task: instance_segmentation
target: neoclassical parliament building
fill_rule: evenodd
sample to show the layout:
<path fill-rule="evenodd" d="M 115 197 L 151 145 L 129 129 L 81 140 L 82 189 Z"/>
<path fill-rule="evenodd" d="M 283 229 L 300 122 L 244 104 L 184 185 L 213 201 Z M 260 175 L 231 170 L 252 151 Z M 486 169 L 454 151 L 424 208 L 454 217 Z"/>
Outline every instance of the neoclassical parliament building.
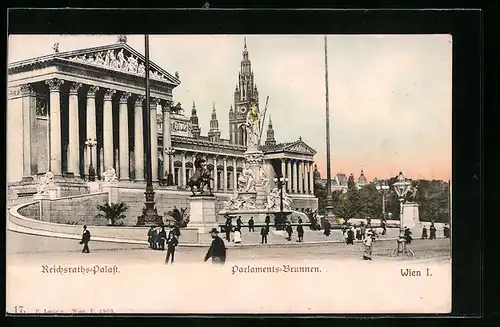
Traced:
<path fill-rule="evenodd" d="M 125 37 L 120 36 L 115 44 L 65 52 L 59 52 L 57 43 L 49 55 L 11 63 L 8 66 L 7 173 L 9 186 L 14 189 L 18 185 L 28 185 L 34 175 L 52 172 L 56 183 L 86 185 L 91 157 L 99 179 L 111 166 L 115 170 L 121 187 L 145 183 L 146 110 L 150 110 L 151 139 L 152 153 L 152 178 L 156 189 L 168 188 L 161 183 L 172 171 L 176 191 L 187 193 L 187 182 L 193 171 L 193 161 L 198 156 L 204 157 L 214 174 L 213 188 L 216 194 L 233 193 L 237 186 L 237 179 L 244 165 L 246 146 L 246 118 L 252 98 L 258 102 L 259 97 L 245 39 L 241 63 L 234 92 L 234 104 L 228 105 L 229 125 L 229 137 L 221 137 L 215 105 L 212 109 L 210 128 L 205 136 L 199 124 L 195 102 L 188 104 L 187 112 L 174 110 L 173 91 L 181 82 L 177 73 L 172 74 L 150 61 L 150 104 L 145 104 L 145 60 L 143 55 L 127 44 Z M 283 176 L 289 178 L 285 188 L 292 198 L 301 199 L 302 206 L 317 207 L 317 200 L 314 196 L 314 156 L 317 152 L 299 138 L 295 141 L 279 143 L 275 140 L 272 122 L 268 119 L 266 132 L 261 141 L 270 188 L 275 187 L 273 178 Z M 96 146 L 90 149 L 84 143 L 89 139 L 96 139 Z"/>

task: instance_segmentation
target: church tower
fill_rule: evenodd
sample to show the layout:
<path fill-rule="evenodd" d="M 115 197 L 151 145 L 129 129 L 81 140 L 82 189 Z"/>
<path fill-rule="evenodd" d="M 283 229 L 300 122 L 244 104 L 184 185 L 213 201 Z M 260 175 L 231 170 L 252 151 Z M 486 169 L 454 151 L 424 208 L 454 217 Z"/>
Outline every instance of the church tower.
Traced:
<path fill-rule="evenodd" d="M 272 145 L 276 145 L 276 141 L 275 139 L 273 126 L 271 118 L 271 116 L 269 116 L 269 121 L 267 131 L 267 137 L 265 143 L 265 145 L 272 146 Z"/>
<path fill-rule="evenodd" d="M 193 100 L 193 106 L 192 108 L 190 122 L 191 120 L 191 132 L 193 137 L 195 138 L 199 138 L 201 133 L 201 129 L 200 129 L 197 115 L 197 111 L 195 106 L 195 102 Z"/>
<path fill-rule="evenodd" d="M 210 129 L 208 133 L 208 136 L 211 142 L 220 142 L 220 136 L 221 134 L 218 126 L 218 122 L 216 114 L 215 102 L 213 105 L 213 109 L 211 117 L 210 125 Z"/>
<path fill-rule="evenodd" d="M 251 102 L 254 101 L 258 109 L 259 108 L 258 103 L 259 103 L 257 86 L 254 82 L 254 75 L 252 70 L 247 47 L 246 37 L 244 41 L 243 57 L 240 66 L 240 71 L 238 75 L 238 83 L 236 86 L 234 93 L 234 112 L 232 108 L 229 113 L 229 123 L 230 139 L 231 143 L 246 146 L 246 118 L 251 106 Z"/>

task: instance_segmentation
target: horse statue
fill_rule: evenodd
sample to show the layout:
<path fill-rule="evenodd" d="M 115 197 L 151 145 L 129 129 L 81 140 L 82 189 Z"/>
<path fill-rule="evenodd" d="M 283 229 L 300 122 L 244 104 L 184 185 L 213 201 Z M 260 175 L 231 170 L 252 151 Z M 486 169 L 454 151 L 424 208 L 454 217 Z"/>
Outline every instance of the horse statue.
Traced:
<path fill-rule="evenodd" d="M 195 173 L 190 178 L 187 184 L 188 184 L 193 195 L 197 195 L 195 192 L 195 187 L 199 195 L 204 194 L 207 187 L 208 191 L 208 195 L 212 195 L 211 183 L 210 182 L 214 179 L 210 176 L 210 172 L 205 166 L 205 160 L 202 158 L 197 158 L 194 163 L 195 168 Z"/>

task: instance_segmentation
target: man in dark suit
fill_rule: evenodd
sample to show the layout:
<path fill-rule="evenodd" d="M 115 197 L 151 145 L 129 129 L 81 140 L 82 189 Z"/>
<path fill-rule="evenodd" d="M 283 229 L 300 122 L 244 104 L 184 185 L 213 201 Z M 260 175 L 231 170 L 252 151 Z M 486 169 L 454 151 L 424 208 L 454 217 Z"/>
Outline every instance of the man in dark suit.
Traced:
<path fill-rule="evenodd" d="M 268 225 L 261 227 L 261 238 L 262 236 L 261 244 L 267 244 L 267 238 L 269 231 L 268 227 L 266 226 Z"/>
<path fill-rule="evenodd" d="M 87 227 L 85 224 L 83 227 L 82 241 L 79 243 L 84 245 L 82 252 L 83 253 L 90 253 L 88 245 L 91 236 L 89 230 L 88 232 Z"/>
<path fill-rule="evenodd" d="M 254 228 L 254 221 L 252 216 L 248 222 L 249 232 L 253 232 L 255 231 Z"/>
<path fill-rule="evenodd" d="M 178 240 L 176 235 L 174 231 L 170 231 L 167 242 L 167 256 L 166 254 L 165 264 L 169 264 L 168 263 L 171 256 L 171 262 L 173 265 L 174 260 L 175 250 L 175 248 L 178 244 Z"/>
<path fill-rule="evenodd" d="M 240 230 L 241 233 L 242 222 L 241 217 L 242 216 L 238 216 L 236 223 L 237 223 L 237 229 Z"/>
<path fill-rule="evenodd" d="M 230 216 L 226 216 L 225 229 L 226 239 L 229 243 L 230 239 L 230 234 L 232 231 L 232 218 Z"/>
<path fill-rule="evenodd" d="M 226 248 L 223 240 L 218 236 L 218 232 L 216 228 L 211 229 L 211 235 L 213 240 L 209 249 L 204 259 L 205 263 L 208 259 L 212 258 L 212 262 L 215 264 L 224 264 L 226 260 Z"/>

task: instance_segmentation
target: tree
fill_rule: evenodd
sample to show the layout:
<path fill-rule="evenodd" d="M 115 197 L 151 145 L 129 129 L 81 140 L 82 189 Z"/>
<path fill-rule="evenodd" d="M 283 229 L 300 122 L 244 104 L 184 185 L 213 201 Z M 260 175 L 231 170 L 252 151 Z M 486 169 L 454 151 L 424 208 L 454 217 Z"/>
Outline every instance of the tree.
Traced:
<path fill-rule="evenodd" d="M 341 196 L 341 199 L 339 211 L 340 216 L 346 220 L 359 217 L 362 213 L 362 207 L 360 195 L 359 191 L 355 183 L 353 174 L 350 174 L 347 184 L 347 192 Z"/>
<path fill-rule="evenodd" d="M 369 217 L 375 219 L 382 218 L 381 213 L 382 215 L 382 196 L 377 190 L 375 184 L 372 183 L 364 185 L 359 191 L 360 195 L 360 204 L 362 208 L 362 217 L 360 218 L 365 218 Z"/>
<path fill-rule="evenodd" d="M 123 213 L 129 208 L 122 202 L 118 203 L 112 203 L 110 204 L 106 202 L 104 205 L 98 205 L 97 208 L 103 213 L 99 213 L 96 217 L 97 218 L 106 218 L 109 222 L 108 226 L 116 226 L 118 220 L 123 219 L 126 217 Z"/>
<path fill-rule="evenodd" d="M 315 196 L 318 198 L 318 213 L 324 214 L 326 203 L 326 194 L 327 196 L 326 187 L 322 184 L 318 183 L 314 183 L 314 192 Z"/>

